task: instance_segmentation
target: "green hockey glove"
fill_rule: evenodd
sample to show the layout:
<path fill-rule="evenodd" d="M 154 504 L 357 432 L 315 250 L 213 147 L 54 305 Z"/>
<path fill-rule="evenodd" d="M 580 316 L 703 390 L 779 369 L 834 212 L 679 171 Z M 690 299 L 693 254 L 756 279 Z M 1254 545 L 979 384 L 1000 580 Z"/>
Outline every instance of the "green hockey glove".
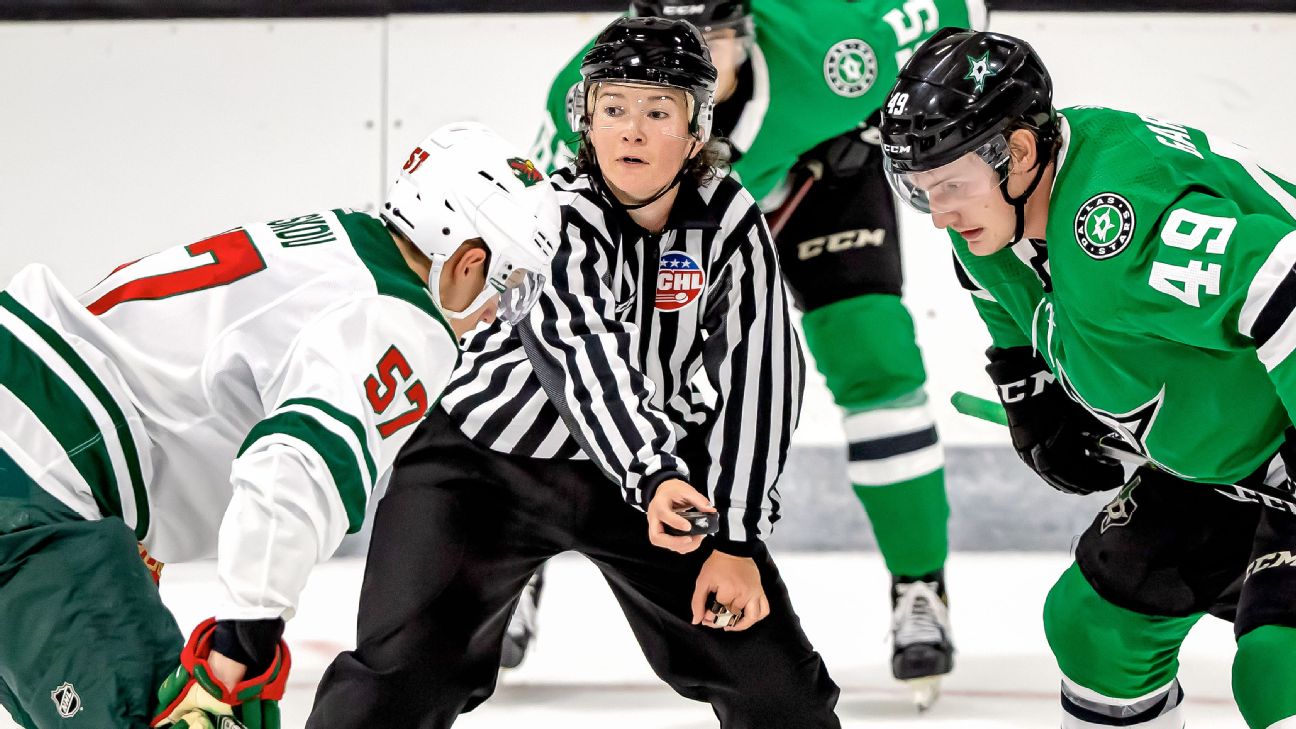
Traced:
<path fill-rule="evenodd" d="M 278 702 L 283 696 L 291 664 L 291 657 L 287 647 L 279 637 L 283 628 L 283 620 L 235 621 L 219 621 L 211 617 L 195 629 L 181 654 L 179 667 L 163 683 L 158 692 L 160 712 L 150 726 L 177 729 L 280 729 Z M 230 688 L 215 678 L 208 660 L 213 650 L 248 666 L 247 677 Z"/>

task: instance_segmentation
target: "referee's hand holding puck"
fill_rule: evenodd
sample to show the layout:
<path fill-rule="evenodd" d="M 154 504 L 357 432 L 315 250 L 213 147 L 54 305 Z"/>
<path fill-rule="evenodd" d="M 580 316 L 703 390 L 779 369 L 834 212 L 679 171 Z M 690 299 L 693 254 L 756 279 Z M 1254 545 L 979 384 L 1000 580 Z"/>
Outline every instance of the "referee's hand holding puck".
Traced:
<path fill-rule="evenodd" d="M 664 526 L 669 525 L 679 532 L 689 532 L 692 526 L 688 519 L 675 512 L 689 508 L 712 513 L 716 510 L 705 497 L 685 481 L 678 479 L 668 479 L 659 485 L 647 509 L 649 541 L 656 546 L 682 554 L 690 553 L 699 547 L 705 535 L 701 534 L 677 536 L 671 535 Z"/>
<path fill-rule="evenodd" d="M 693 624 L 729 632 L 745 630 L 769 615 L 771 606 L 764 592 L 759 571 L 753 559 L 716 551 L 709 556 L 699 573 L 691 603 Z"/>

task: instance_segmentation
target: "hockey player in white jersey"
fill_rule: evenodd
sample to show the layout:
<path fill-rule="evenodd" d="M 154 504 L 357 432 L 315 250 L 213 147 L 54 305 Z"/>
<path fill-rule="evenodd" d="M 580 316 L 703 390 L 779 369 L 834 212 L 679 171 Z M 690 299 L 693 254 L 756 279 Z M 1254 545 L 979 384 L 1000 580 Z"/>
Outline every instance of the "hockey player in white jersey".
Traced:
<path fill-rule="evenodd" d="M 481 124 L 460 123 L 437 130 L 414 149 L 390 190 L 381 217 L 337 209 L 242 227 L 121 266 L 81 297 L 69 293 L 43 265 L 23 269 L 0 295 L 0 616 L 0 703 L 25 727 L 229 726 L 229 717 L 251 727 L 274 728 L 291 661 L 280 636 L 313 566 L 331 555 L 345 534 L 359 529 L 372 488 L 443 388 L 459 359 L 458 339 L 483 319 L 521 317 L 537 295 L 558 239 L 559 213 L 555 193 L 525 156 Z M 220 585 L 210 586 L 212 618 L 197 626 L 186 646 L 138 555 L 136 542 L 163 563 L 217 556 Z"/>

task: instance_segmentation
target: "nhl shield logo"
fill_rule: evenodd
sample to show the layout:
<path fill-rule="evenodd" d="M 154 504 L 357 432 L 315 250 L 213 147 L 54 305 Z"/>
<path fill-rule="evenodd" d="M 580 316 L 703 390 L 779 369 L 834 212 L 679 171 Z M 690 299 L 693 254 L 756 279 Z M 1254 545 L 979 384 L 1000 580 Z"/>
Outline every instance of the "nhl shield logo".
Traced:
<path fill-rule="evenodd" d="M 878 64 L 876 56 L 870 45 L 860 39 L 854 38 L 840 41 L 832 46 L 826 54 L 823 65 L 825 79 L 832 90 L 840 96 L 851 98 L 858 97 L 866 93 L 872 86 L 878 75 Z"/>
<path fill-rule="evenodd" d="M 705 287 L 705 274 L 698 262 L 686 253 L 671 250 L 660 257 L 655 300 L 655 308 L 660 311 L 676 311 L 689 305 L 696 300 Z"/>
<path fill-rule="evenodd" d="M 1093 196 L 1082 205 L 1075 218 L 1074 230 L 1077 243 L 1092 257 L 1099 260 L 1113 257 L 1129 246 L 1135 226 L 1134 208 L 1125 198 L 1118 194 L 1107 192 Z"/>
<path fill-rule="evenodd" d="M 81 699 L 72 684 L 65 682 L 51 692 L 51 699 L 55 703 L 57 711 L 62 718 L 71 718 L 83 708 Z"/>

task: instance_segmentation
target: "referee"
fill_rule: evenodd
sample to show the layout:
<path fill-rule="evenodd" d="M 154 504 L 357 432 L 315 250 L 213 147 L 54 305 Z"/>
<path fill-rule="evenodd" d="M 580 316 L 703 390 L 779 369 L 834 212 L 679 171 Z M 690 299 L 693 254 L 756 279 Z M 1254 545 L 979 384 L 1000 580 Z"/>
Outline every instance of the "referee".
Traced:
<path fill-rule="evenodd" d="M 758 207 L 737 181 L 716 172 L 716 148 L 708 144 L 716 74 L 698 30 L 684 21 L 622 17 L 606 27 L 586 57 L 572 107 L 583 136 L 575 169 L 561 170 L 552 180 L 563 206 L 563 234 L 552 275 L 530 319 L 512 327 L 498 321 L 473 337 L 438 409 L 424 421 L 398 457 L 387 494 L 378 507 L 362 591 L 356 650 L 339 655 L 322 680 L 308 728 L 447 727 L 493 693 L 505 625 L 529 577 L 551 556 L 570 549 L 583 553 L 602 570 L 654 671 L 684 697 L 711 703 L 722 727 L 840 727 L 833 711 L 839 691 L 799 626 L 784 584 L 762 541 L 780 515 L 776 484 L 798 415 L 803 384 L 803 361 L 772 243 Z M 663 525 L 688 526 L 674 511 L 687 507 L 717 512 L 719 532 L 709 537 L 669 535 Z M 711 594 L 726 609 L 709 610 Z"/>

